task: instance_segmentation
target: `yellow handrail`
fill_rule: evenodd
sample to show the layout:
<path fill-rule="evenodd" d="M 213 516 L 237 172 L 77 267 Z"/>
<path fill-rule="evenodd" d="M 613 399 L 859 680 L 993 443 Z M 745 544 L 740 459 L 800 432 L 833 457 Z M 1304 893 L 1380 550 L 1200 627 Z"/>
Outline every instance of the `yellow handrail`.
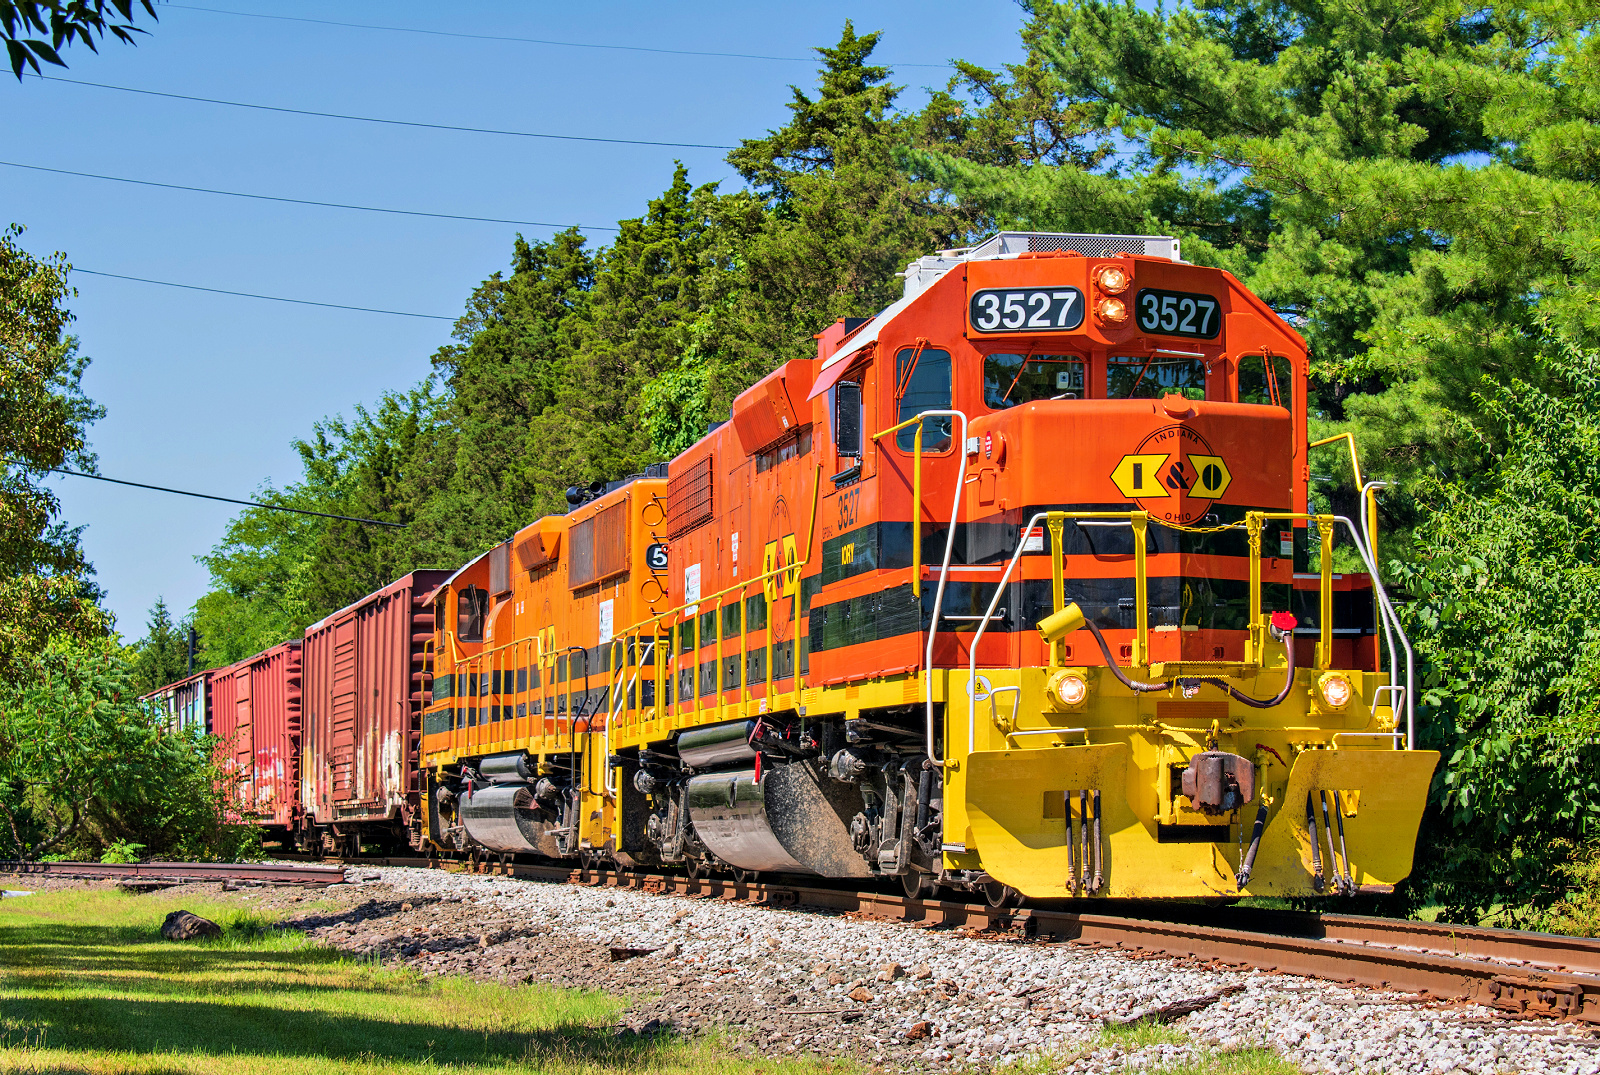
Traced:
<path fill-rule="evenodd" d="M 1258 661 L 1261 650 L 1258 642 L 1262 629 L 1261 596 L 1261 557 L 1260 534 L 1264 521 L 1315 521 L 1318 527 L 1320 543 L 1319 636 L 1315 666 L 1320 669 L 1328 668 L 1332 659 L 1333 614 L 1332 609 L 1332 548 L 1335 520 L 1334 515 L 1278 512 L 1247 512 L 1245 522 L 1251 533 L 1250 554 L 1250 609 L 1253 652 L 1253 660 Z"/>
<path fill-rule="evenodd" d="M 1150 514 L 1144 511 L 1050 511 L 1042 514 L 1050 531 L 1052 544 L 1052 595 L 1054 612 L 1064 608 L 1064 558 L 1062 538 L 1065 520 L 1117 520 L 1129 522 L 1134 538 L 1136 636 L 1133 649 L 1133 664 L 1140 666 L 1147 665 L 1149 656 L 1148 589 L 1146 542 Z M 1052 667 L 1056 661 L 1056 645 L 1065 643 L 1052 643 L 1051 650 Z M 1020 537 L 1019 545 L 1026 542 L 1028 536 L 1025 531 Z M 1032 528 L 1032 520 L 1024 528 Z"/>
<path fill-rule="evenodd" d="M 1307 449 L 1324 446 L 1344 441 L 1347 445 L 1355 483 L 1358 493 L 1363 499 L 1363 507 L 1366 513 L 1368 546 L 1375 565 L 1377 561 L 1377 544 L 1378 522 L 1376 503 L 1376 488 L 1366 480 L 1360 467 L 1354 435 L 1348 431 L 1309 444 Z"/>

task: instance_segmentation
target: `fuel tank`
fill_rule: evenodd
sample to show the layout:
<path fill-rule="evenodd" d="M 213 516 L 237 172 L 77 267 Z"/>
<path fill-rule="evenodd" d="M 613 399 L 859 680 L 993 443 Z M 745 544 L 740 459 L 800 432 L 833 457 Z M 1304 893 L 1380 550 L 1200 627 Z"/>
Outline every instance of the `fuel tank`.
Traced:
<path fill-rule="evenodd" d="M 529 852 L 556 858 L 561 854 L 555 839 L 555 824 L 542 818 L 531 787 L 525 784 L 502 784 L 476 789 L 461 795 L 460 810 L 462 822 L 471 838 L 492 850 L 504 852 Z"/>
<path fill-rule="evenodd" d="M 867 862 L 854 848 L 846 820 L 863 809 L 858 789 L 821 778 L 805 762 L 766 766 L 757 781 L 755 769 L 701 775 L 691 779 L 688 786 L 689 815 L 702 842 L 719 858 L 742 869 L 816 874 L 836 878 L 857 878 L 871 875 Z"/>

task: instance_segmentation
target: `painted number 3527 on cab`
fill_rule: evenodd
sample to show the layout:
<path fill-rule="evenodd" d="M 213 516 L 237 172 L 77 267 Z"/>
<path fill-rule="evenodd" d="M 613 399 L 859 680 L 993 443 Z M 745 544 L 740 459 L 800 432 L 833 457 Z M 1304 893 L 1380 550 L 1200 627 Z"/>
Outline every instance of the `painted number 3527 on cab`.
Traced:
<path fill-rule="evenodd" d="M 1135 305 L 1138 328 L 1146 332 L 1206 339 L 1216 338 L 1222 325 L 1217 300 L 1210 295 L 1151 289 L 1144 289 L 1138 292 Z"/>
<path fill-rule="evenodd" d="M 1070 330 L 1081 326 L 1084 317 L 1082 292 L 1075 287 L 1058 287 L 1046 289 L 987 289 L 976 291 L 970 299 L 970 322 L 978 332 L 994 333 L 1048 330 Z"/>

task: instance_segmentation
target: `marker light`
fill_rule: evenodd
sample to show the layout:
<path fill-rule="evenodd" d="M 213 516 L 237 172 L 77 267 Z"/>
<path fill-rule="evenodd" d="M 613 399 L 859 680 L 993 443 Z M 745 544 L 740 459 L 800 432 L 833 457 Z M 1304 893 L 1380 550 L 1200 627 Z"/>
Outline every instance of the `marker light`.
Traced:
<path fill-rule="evenodd" d="M 1095 275 L 1095 283 L 1098 289 L 1108 295 L 1118 295 L 1125 291 L 1131 283 L 1127 270 L 1121 266 L 1109 265 L 1099 269 Z"/>
<path fill-rule="evenodd" d="M 1342 709 L 1350 702 L 1353 694 L 1352 686 L 1347 678 L 1335 673 L 1327 673 L 1318 680 L 1318 687 L 1324 702 L 1332 709 Z"/>
<path fill-rule="evenodd" d="M 1080 677 L 1073 675 L 1065 675 L 1060 678 L 1056 685 L 1056 691 L 1062 703 L 1067 706 L 1076 706 L 1081 704 L 1085 701 L 1088 692 L 1086 682 Z"/>
<path fill-rule="evenodd" d="M 1100 320 L 1115 324 L 1119 324 L 1127 320 L 1127 307 L 1125 302 L 1119 298 L 1107 297 L 1099 300 L 1096 309 L 1096 315 Z"/>

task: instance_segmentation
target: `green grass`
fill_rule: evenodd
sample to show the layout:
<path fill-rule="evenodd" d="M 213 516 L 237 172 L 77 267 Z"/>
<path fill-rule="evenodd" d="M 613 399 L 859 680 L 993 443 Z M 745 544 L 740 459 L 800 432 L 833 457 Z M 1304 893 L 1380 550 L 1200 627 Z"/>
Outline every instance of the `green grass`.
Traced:
<path fill-rule="evenodd" d="M 1171 1065 L 1140 1069 L 1142 1075 L 1301 1075 L 1300 1069 L 1269 1049 L 1259 1048 L 1207 1050 Z"/>
<path fill-rule="evenodd" d="M 498 1072 L 603 1075 L 614 1072 L 709 1075 L 810 1075 L 838 1068 L 804 1061 L 762 1061 L 736 1056 L 716 1041 L 683 1042 L 666 1035 L 640 1037 L 616 1031 L 624 1001 L 606 994 L 530 986 L 507 987 L 453 979 L 426 981 L 408 971 L 351 960 L 272 926 L 272 915 L 230 904 L 185 903 L 186 908 L 222 924 L 225 936 L 209 942 L 167 943 L 157 933 L 163 917 L 177 905 L 158 896 L 127 896 L 108 891 L 79 891 L 9 900 L 0 905 L 0 1072 L 111 1075 L 322 1075 L 326 1073 Z"/>
<path fill-rule="evenodd" d="M 1129 1056 L 1151 1046 L 1183 1044 L 1188 1038 L 1179 1030 L 1147 1019 L 1128 1024 L 1106 1024 L 1093 1041 L 1070 1050 L 1033 1054 L 1000 1068 L 1001 1075 L 1051 1075 L 1102 1048 L 1119 1047 Z M 1131 1075 L 1285 1075 L 1303 1075 L 1300 1069 L 1269 1049 L 1259 1048 L 1199 1049 L 1180 1061 L 1157 1067 L 1129 1063 L 1121 1070 Z"/>
<path fill-rule="evenodd" d="M 1152 1019 L 1141 1019 L 1132 1023 L 1111 1023 L 1101 1028 L 1097 1045 L 1102 1046 L 1119 1045 L 1125 1049 L 1132 1050 L 1156 1045 L 1181 1043 L 1186 1039 L 1180 1030 L 1158 1023 Z"/>

